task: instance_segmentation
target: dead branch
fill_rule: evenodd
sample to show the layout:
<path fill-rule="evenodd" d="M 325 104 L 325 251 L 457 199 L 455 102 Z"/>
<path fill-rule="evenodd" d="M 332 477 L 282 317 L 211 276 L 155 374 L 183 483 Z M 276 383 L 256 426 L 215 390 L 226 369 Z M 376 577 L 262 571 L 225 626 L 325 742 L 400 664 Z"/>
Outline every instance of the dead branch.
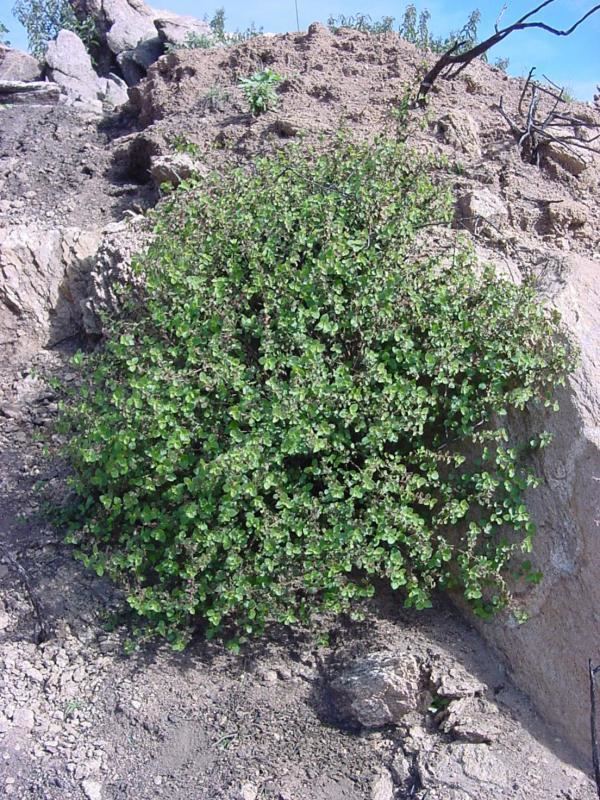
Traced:
<path fill-rule="evenodd" d="M 6 546 L 0 543 L 2 554 L 5 559 L 17 574 L 29 598 L 37 622 L 35 636 L 36 643 L 39 644 L 49 639 L 49 632 L 45 620 L 41 605 L 37 596 L 31 585 L 26 571 L 16 558 L 9 550 Z"/>
<path fill-rule="evenodd" d="M 482 42 L 463 52 L 459 52 L 466 42 L 456 42 L 449 50 L 444 53 L 422 79 L 417 95 L 416 104 L 421 107 L 425 106 L 427 96 L 438 77 L 454 78 L 473 61 L 501 42 L 508 36 L 515 31 L 535 28 L 544 30 L 556 36 L 569 36 L 592 15 L 600 10 L 600 4 L 596 4 L 580 18 L 568 29 L 558 29 L 542 21 L 534 21 L 530 19 L 556 0 L 546 0 L 535 8 L 524 15 L 516 22 L 504 28 L 498 28 L 501 15 L 497 20 L 494 33 Z"/>
<path fill-rule="evenodd" d="M 591 716 L 591 735 L 592 755 L 594 774 L 599 799 L 600 797 L 600 759 L 597 730 L 597 708 L 596 685 L 596 677 L 600 672 L 600 666 L 593 666 L 591 658 L 588 663 L 589 671 Z"/>
<path fill-rule="evenodd" d="M 560 145 L 574 154 L 579 150 L 600 154 L 600 145 L 595 143 L 600 139 L 598 126 L 591 123 L 583 123 L 574 116 L 560 111 L 560 105 L 565 103 L 562 88 L 558 94 L 547 87 L 543 87 L 533 80 L 533 68 L 527 78 L 517 106 L 516 118 L 511 116 L 504 108 L 503 96 L 500 100 L 497 109 L 505 121 L 518 142 L 523 160 L 539 166 L 541 157 L 545 148 L 552 143 Z M 541 93 L 552 100 L 549 110 L 541 112 Z M 528 109 L 524 112 L 524 104 L 528 90 L 530 94 Z"/>

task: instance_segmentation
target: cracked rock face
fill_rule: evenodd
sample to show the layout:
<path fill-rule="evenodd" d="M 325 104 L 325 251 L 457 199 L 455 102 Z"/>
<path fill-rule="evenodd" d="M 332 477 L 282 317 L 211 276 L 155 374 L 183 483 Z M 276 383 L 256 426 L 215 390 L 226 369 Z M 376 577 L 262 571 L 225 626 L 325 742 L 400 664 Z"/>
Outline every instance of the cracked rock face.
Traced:
<path fill-rule="evenodd" d="M 77 228 L 58 228 L 46 229 L 29 225 L 0 228 L 0 343 L 3 353 L 24 354 L 41 346 L 51 345 L 78 332 L 81 327 L 81 313 L 78 300 L 86 284 L 91 260 L 96 252 L 100 238 L 98 232 L 81 230 Z"/>

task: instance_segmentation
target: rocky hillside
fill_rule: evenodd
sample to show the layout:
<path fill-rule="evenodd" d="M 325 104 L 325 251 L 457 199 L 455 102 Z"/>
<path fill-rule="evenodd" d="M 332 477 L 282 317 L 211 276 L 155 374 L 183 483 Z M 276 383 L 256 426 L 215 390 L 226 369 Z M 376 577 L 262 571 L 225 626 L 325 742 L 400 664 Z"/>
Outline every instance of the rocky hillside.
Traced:
<path fill-rule="evenodd" d="M 18 798 L 87 798 L 164 797 L 390 800 L 404 798 L 592 798 L 592 784 L 576 768 L 589 766 L 587 658 L 596 658 L 598 589 L 599 366 L 600 158 L 593 150 L 576 146 L 600 126 L 600 114 L 591 104 L 561 103 L 570 142 L 541 142 L 535 153 L 519 146 L 515 128 L 525 123 L 531 88 L 478 61 L 453 81 L 438 81 L 426 110 L 412 112 L 409 130 L 414 148 L 445 154 L 456 197 L 455 228 L 512 280 L 535 279 L 542 298 L 558 307 L 581 349 L 581 365 L 561 397 L 560 414 L 527 420 L 528 430 L 552 429 L 556 439 L 536 465 L 545 481 L 530 499 L 538 530 L 533 559 L 545 577 L 521 594 L 532 618 L 523 627 L 504 617 L 474 632 L 443 600 L 433 614 L 405 614 L 383 589 L 362 627 L 324 619 L 331 645 L 316 648 L 307 636 L 277 632 L 237 658 L 198 641 L 184 657 L 152 648 L 128 660 L 121 656 L 121 633 L 107 633 L 102 622 L 119 601 L 113 589 L 74 564 L 59 532 L 41 520 L 39 483 L 51 497 L 64 495 L 64 465 L 43 456 L 36 433 L 52 424 L 57 398 L 45 379 L 54 372 L 71 379 L 67 357 L 79 343 L 95 342 L 103 331 L 99 312 L 116 304 L 114 285 L 128 279 L 131 256 L 151 236 L 147 211 L 160 200 L 160 187 L 304 139 L 315 143 L 342 127 L 362 139 L 394 127 L 390 111 L 419 79 L 425 56 L 393 34 L 377 37 L 344 29 L 335 34 L 316 24 L 305 34 L 257 38 L 235 47 L 175 50 L 150 61 L 123 87 L 124 65 L 141 43 L 118 39 L 119 22 L 104 14 L 105 69 L 121 71 L 102 76 L 78 64 L 71 72 L 92 86 L 91 103 L 65 82 L 40 82 L 31 62 L 19 57 L 30 70 L 15 78 L 15 54 L 0 59 L 0 213 L 1 477 L 0 604 L 0 736 L 6 756 L 0 767 L 6 793 Z M 283 76 L 278 109 L 256 118 L 248 112 L 238 80 L 267 65 Z M 60 52 L 76 53 L 75 41 L 61 33 L 43 68 L 47 77 L 64 75 Z M 549 114 L 555 101 L 542 93 L 540 115 Z M 107 80 L 123 91 L 107 104 Z M 149 30 L 162 30 L 137 3 Z M 16 82 L 35 88 L 2 88 Z"/>

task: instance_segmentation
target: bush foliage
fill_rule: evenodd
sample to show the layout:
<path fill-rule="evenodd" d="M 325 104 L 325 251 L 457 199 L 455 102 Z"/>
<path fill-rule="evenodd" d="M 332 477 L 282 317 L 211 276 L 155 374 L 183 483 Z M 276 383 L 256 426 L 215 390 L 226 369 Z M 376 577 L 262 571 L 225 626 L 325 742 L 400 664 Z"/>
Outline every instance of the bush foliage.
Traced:
<path fill-rule="evenodd" d="M 153 245 L 140 264 L 146 285 L 96 354 L 83 358 L 83 386 L 63 415 L 77 503 L 72 533 L 89 565 L 127 584 L 130 604 L 151 629 L 180 647 L 192 626 L 202 620 L 211 636 L 233 622 L 240 636 L 258 632 L 271 620 L 289 623 L 307 620 L 313 611 L 348 609 L 356 599 L 370 595 L 374 578 L 386 577 L 410 607 L 426 607 L 436 587 L 457 587 L 481 613 L 506 601 L 505 571 L 514 549 L 527 548 L 533 531 L 522 495 L 535 481 L 523 462 L 524 448 L 508 441 L 501 419 L 535 399 L 546 403 L 572 363 L 555 316 L 543 309 L 532 289 L 502 280 L 459 245 L 436 257 L 427 239 L 431 224 L 449 222 L 452 199 L 435 178 L 435 166 L 395 140 L 356 145 L 342 138 L 321 154 L 294 148 L 198 185 L 185 185 L 162 206 Z"/>
<path fill-rule="evenodd" d="M 251 112 L 254 116 L 258 116 L 276 107 L 279 99 L 275 90 L 284 78 L 270 68 L 267 68 L 256 72 L 249 77 L 240 80 L 240 85 Z"/>

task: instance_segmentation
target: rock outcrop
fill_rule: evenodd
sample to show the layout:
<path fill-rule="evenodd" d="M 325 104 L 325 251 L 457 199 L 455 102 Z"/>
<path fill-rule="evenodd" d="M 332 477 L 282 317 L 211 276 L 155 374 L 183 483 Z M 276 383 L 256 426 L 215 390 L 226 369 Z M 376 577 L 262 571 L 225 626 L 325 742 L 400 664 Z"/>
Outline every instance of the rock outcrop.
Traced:
<path fill-rule="evenodd" d="M 58 103 L 60 99 L 60 86 L 49 82 L 39 81 L 24 82 L 22 81 L 8 81 L 0 80 L 0 104 L 5 103 L 20 105 L 53 105 Z"/>
<path fill-rule="evenodd" d="M 527 422 L 527 432 L 549 430 L 554 436 L 551 446 L 541 452 L 537 470 L 543 479 L 541 486 L 530 494 L 528 504 L 537 528 L 534 553 L 536 566 L 544 573 L 541 583 L 522 597 L 530 618 L 524 626 L 498 620 L 482 627 L 483 634 L 502 649 L 520 683 L 549 720 L 586 755 L 589 748 L 589 709 L 588 658 L 599 663 L 600 607 L 600 376 L 600 262 L 577 254 L 541 253 L 545 267 L 540 277 L 540 288 L 545 296 L 560 312 L 580 350 L 580 365 L 559 397 L 560 413 L 547 415 L 531 414 Z"/>
<path fill-rule="evenodd" d="M 147 69 L 164 53 L 166 44 L 182 44 L 189 34 L 211 33 L 209 25 L 201 20 L 155 9 L 147 5 L 141 0 L 72 0 L 72 4 L 79 15 L 92 17 L 95 21 L 101 54 L 100 59 L 102 66 L 111 63 L 118 65 L 123 77 L 129 85 L 134 85 L 145 76 Z"/>
<path fill-rule="evenodd" d="M 154 18 L 154 24 L 161 42 L 166 45 L 179 46 L 187 44 L 190 37 L 210 36 L 211 32 L 210 26 L 205 21 L 189 16 L 183 16 L 165 15 Z"/>
<path fill-rule="evenodd" d="M 99 77 L 93 68 L 90 56 L 80 38 L 73 31 L 61 30 L 56 40 L 49 42 L 45 57 L 49 78 L 60 86 L 67 99 L 67 103 L 85 110 L 101 114 L 103 110 L 103 103 L 108 103 L 114 106 L 121 105 L 127 101 L 127 90 L 118 79 Z"/>
<path fill-rule="evenodd" d="M 97 232 L 80 230 L 76 228 L 47 228 L 24 225 L 0 229 L 0 346 L 4 358 L 11 354 L 22 356 L 73 335 L 81 330 L 82 320 L 80 301 L 85 292 L 92 260 L 99 246 L 100 236 Z"/>

